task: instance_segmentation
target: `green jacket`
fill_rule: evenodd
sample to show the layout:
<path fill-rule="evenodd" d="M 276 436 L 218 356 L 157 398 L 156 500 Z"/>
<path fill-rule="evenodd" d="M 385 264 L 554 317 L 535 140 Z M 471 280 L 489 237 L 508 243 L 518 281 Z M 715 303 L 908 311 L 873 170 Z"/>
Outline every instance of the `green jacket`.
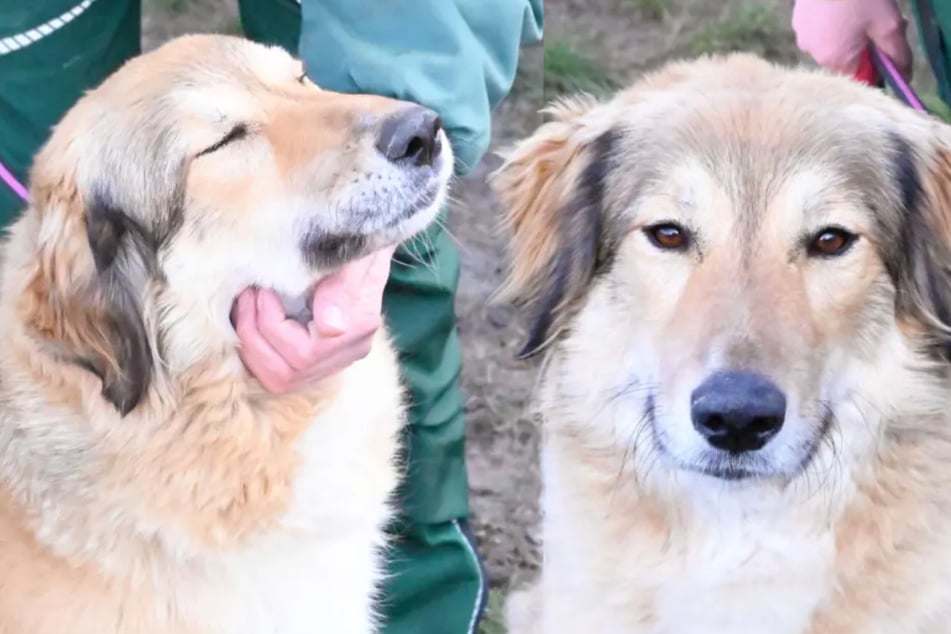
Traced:
<path fill-rule="evenodd" d="M 935 77 L 939 96 L 947 105 L 951 105 L 951 3 L 946 0 L 913 0 L 912 5 L 914 10 L 923 51 L 930 64 Z"/>
<path fill-rule="evenodd" d="M 489 146 L 492 111 L 508 93 L 514 81 L 520 44 L 539 42 L 543 26 L 543 0 L 302 0 L 302 23 L 299 53 L 315 82 L 335 90 L 373 92 L 424 104 L 440 113 L 457 157 L 457 173 L 464 174 L 477 164 Z"/>
<path fill-rule="evenodd" d="M 507 94 L 514 80 L 520 44 L 540 41 L 542 30 L 542 0 L 303 0 L 300 8 L 294 0 L 239 0 L 243 14 L 266 16 L 244 25 L 250 38 L 280 44 L 301 54 L 314 81 L 333 90 L 375 92 L 422 103 L 440 112 L 459 160 L 457 172 L 463 174 L 474 166 L 487 149 L 491 130 L 490 113 Z M 50 128 L 84 91 L 98 84 L 129 57 L 139 52 L 140 0 L 49 0 L 27 4 L 19 0 L 0 0 L 0 39 L 29 33 L 48 23 L 66 26 L 15 52 L 0 47 L 0 159 L 22 182 L 34 153 L 46 139 Z M 22 207 L 22 203 L 0 182 L 0 227 Z M 61 16 L 71 12 L 80 14 L 66 24 Z"/>

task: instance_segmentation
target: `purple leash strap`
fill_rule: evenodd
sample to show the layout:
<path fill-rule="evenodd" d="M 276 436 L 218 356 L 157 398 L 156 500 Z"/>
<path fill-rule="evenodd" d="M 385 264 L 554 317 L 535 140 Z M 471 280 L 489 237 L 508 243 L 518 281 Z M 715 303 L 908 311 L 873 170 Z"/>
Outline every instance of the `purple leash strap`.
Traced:
<path fill-rule="evenodd" d="M 29 194 L 25 186 L 19 182 L 13 174 L 0 161 L 0 179 L 20 198 L 25 202 L 30 202 Z"/>
<path fill-rule="evenodd" d="M 929 111 L 911 87 L 898 70 L 891 59 L 876 47 L 872 45 L 871 50 L 872 60 L 883 79 L 897 96 L 908 106 L 920 112 L 928 113 Z"/>

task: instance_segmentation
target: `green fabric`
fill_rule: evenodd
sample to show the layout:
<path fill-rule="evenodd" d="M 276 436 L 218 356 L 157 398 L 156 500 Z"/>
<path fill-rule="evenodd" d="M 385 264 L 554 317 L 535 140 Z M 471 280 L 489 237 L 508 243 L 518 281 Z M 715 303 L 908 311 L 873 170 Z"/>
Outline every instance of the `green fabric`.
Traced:
<path fill-rule="evenodd" d="M 46 139 L 51 128 L 84 90 L 98 84 L 129 58 L 140 52 L 140 2 L 136 0 L 97 0 L 60 30 L 17 51 L 0 56 L 0 161 L 25 185 L 33 154 Z M 0 38 L 23 33 L 44 24 L 77 7 L 81 0 L 46 0 L 41 2 L 18 0 L 0 0 Z M 22 210 L 23 204 L 4 183 L 0 182 L 0 227 L 5 226 Z"/>
<path fill-rule="evenodd" d="M 945 103 L 951 105 L 951 2 L 944 0 L 939 1 L 931 0 L 918 0 L 912 2 L 913 9 L 919 33 L 922 38 L 922 52 L 929 61 L 937 84 L 938 94 Z M 923 8 L 928 8 L 934 18 L 933 22 L 923 19 Z M 930 51 L 928 45 L 929 37 L 933 47 Z"/>
<path fill-rule="evenodd" d="M 267 44 L 278 45 L 295 54 L 297 53 L 301 24 L 301 9 L 299 4 L 293 0 L 238 0 L 242 29 L 244 33 L 249 39 Z"/>
<path fill-rule="evenodd" d="M 408 461 L 408 471 L 401 493 L 402 511 L 418 523 L 439 523 L 468 516 L 468 489 L 464 458 L 464 401 L 460 387 L 461 353 L 454 311 L 454 299 L 460 269 L 457 251 L 448 234 L 435 225 L 427 234 L 398 250 L 384 295 L 384 314 L 401 358 L 401 366 L 410 397 L 410 422 L 403 445 Z"/>
<path fill-rule="evenodd" d="M 477 164 L 488 147 L 491 133 L 491 112 L 508 93 L 514 80 L 520 43 L 539 40 L 542 26 L 542 0 L 316 0 L 303 0 L 300 55 L 314 81 L 338 91 L 378 93 L 415 102 L 439 111 L 457 156 L 457 173 L 464 174 Z"/>
<path fill-rule="evenodd" d="M 390 576 L 384 587 L 382 609 L 386 619 L 383 634 L 466 634 L 474 632 L 487 598 L 480 564 L 472 546 L 474 541 L 461 520 L 439 524 L 419 525 L 407 525 L 398 530 L 399 539 L 391 553 L 389 572 Z"/>

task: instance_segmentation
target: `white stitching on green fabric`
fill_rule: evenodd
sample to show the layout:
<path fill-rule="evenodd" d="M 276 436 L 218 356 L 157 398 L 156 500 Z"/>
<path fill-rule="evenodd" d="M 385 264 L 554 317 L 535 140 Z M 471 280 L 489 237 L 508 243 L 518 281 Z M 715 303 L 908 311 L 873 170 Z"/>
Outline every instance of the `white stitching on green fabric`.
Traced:
<path fill-rule="evenodd" d="M 27 31 L 0 39 L 0 56 L 12 53 L 23 49 L 60 29 L 87 10 L 96 0 L 84 0 L 68 11 L 42 24 Z"/>
<path fill-rule="evenodd" d="M 475 602 L 468 626 L 467 634 L 475 634 L 475 629 L 481 605 L 484 597 L 485 583 L 482 572 L 478 555 L 475 550 L 475 546 L 471 543 L 462 529 L 458 520 L 452 520 L 452 523 L 462 540 L 466 548 L 467 552 L 472 559 L 477 572 L 478 582 L 478 590 Z"/>

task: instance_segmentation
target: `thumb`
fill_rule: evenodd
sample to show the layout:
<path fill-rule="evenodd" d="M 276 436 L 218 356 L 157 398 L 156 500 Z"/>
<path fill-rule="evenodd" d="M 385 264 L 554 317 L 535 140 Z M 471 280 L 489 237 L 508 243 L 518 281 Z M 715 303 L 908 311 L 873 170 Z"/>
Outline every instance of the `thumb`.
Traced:
<path fill-rule="evenodd" d="M 313 326 L 319 335 L 327 337 L 336 337 L 345 333 L 349 325 L 353 311 L 359 307 L 360 296 L 365 293 L 381 294 L 387 278 L 394 248 L 388 247 L 346 265 L 336 272 L 320 281 L 315 288 L 313 299 Z"/>
<path fill-rule="evenodd" d="M 898 22 L 889 28 L 881 30 L 874 30 L 868 33 L 868 37 L 880 50 L 884 54 L 893 61 L 895 65 L 906 80 L 910 80 L 912 72 L 912 52 L 906 36 L 907 20 L 900 18 Z"/>

